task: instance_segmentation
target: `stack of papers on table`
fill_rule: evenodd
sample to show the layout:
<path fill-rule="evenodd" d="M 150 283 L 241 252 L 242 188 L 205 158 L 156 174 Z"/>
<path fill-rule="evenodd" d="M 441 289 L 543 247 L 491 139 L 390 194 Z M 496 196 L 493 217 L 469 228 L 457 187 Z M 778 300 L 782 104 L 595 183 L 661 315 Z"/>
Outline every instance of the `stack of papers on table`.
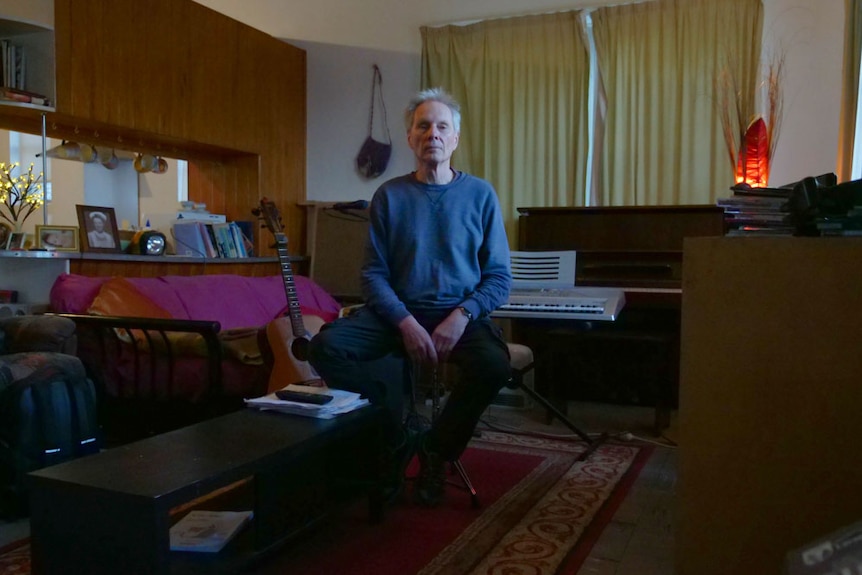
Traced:
<path fill-rule="evenodd" d="M 340 414 L 349 412 L 370 404 L 368 399 L 360 398 L 360 394 L 338 389 L 323 387 L 306 386 L 293 384 L 283 388 L 287 390 L 329 395 L 333 397 L 332 401 L 322 405 L 281 400 L 273 393 L 257 398 L 244 400 L 247 406 L 265 410 L 270 410 L 324 419 L 330 419 Z"/>

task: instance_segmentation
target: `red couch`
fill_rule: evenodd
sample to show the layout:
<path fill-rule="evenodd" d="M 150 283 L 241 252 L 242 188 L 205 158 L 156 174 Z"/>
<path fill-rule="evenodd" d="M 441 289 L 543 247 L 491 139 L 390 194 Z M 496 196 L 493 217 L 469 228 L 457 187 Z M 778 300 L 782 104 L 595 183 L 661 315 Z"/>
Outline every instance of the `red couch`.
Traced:
<path fill-rule="evenodd" d="M 242 407 L 242 399 L 265 394 L 272 365 L 270 348 L 265 333 L 265 324 L 287 312 L 287 301 L 282 276 L 250 277 L 234 275 L 172 276 L 150 278 L 90 277 L 63 273 L 51 289 L 51 310 L 77 322 L 78 352 L 100 394 L 100 410 L 106 441 L 119 443 L 181 426 Z M 338 316 L 340 304 L 310 279 L 298 275 L 294 279 L 298 301 L 303 315 L 315 315 L 328 322 Z"/>

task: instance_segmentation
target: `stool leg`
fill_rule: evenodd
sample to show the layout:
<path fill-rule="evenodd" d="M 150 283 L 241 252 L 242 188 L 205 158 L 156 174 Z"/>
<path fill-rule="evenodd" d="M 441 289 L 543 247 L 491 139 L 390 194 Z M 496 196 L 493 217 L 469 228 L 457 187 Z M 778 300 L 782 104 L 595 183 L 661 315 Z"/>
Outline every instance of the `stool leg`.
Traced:
<path fill-rule="evenodd" d="M 464 487 L 470 494 L 472 507 L 476 508 L 480 507 L 477 491 L 473 485 L 460 459 L 449 462 L 458 474 Z M 436 367 L 432 371 L 431 376 L 432 410 L 431 414 L 432 426 L 439 412 L 440 408 L 439 401 L 441 386 L 438 376 L 438 371 Z"/>
<path fill-rule="evenodd" d="M 471 499 L 471 503 L 474 508 L 480 508 L 477 492 L 469 478 L 463 465 L 459 459 L 451 463 L 459 475 L 466 488 L 470 493 Z"/>

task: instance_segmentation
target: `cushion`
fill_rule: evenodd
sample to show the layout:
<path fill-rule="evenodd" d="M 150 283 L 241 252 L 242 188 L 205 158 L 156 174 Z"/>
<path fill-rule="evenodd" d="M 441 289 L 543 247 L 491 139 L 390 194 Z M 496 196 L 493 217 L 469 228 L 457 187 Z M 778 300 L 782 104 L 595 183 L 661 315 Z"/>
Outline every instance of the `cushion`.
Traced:
<path fill-rule="evenodd" d="M 110 277 L 91 277 L 74 274 L 67 274 L 63 273 L 55 281 L 50 292 L 50 304 L 53 311 L 61 313 L 86 314 L 91 304 L 97 295 L 103 283 L 111 279 Z"/>
<path fill-rule="evenodd" d="M 88 313 L 94 315 L 171 319 L 171 314 L 144 295 L 127 279 L 119 277 L 110 279 L 102 285 L 97 295 L 88 309 Z"/>

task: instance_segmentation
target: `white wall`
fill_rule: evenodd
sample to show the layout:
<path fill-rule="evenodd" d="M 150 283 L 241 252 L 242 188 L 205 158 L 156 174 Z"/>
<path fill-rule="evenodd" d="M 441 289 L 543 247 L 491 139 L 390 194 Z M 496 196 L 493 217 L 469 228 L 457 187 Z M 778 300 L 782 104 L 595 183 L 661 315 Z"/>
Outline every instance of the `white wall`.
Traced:
<path fill-rule="evenodd" d="M 403 119 L 403 110 L 406 102 L 419 87 L 419 54 L 359 48 L 304 42 L 292 42 L 307 51 L 308 120 L 307 141 L 307 198 L 317 201 L 370 200 L 377 187 L 388 178 L 411 171 L 415 166 L 414 156 L 406 144 L 406 129 Z M 381 70 L 383 95 L 393 149 L 387 169 L 379 177 L 369 180 L 361 176 L 356 169 L 355 158 L 368 133 L 373 67 L 375 63 Z M 382 111 L 378 101 L 375 107 L 373 138 L 379 141 L 386 141 Z"/>
<path fill-rule="evenodd" d="M 320 200 L 369 198 L 377 181 L 365 182 L 354 172 L 352 161 L 366 132 L 365 120 L 370 92 L 370 61 L 379 56 L 391 120 L 402 111 L 408 95 L 418 87 L 421 44 L 419 27 L 521 14 L 574 9 L 611 2 L 576 0 L 565 2 L 546 0 L 442 0 L 434 3 L 421 0 L 317 0 L 313 3 L 302 0 L 195 0 L 200 3 L 279 38 L 284 38 L 308 50 L 308 130 L 309 152 L 307 170 L 308 200 Z M 844 15 L 843 0 L 765 0 L 765 55 L 784 51 L 786 70 L 784 116 L 770 183 L 777 186 L 806 177 L 836 170 Z M 412 168 L 402 131 L 400 138 L 393 135 L 398 160 L 379 180 Z"/>
<path fill-rule="evenodd" d="M 54 0 L 2 0 L 2 6 L 0 10 L 5 18 L 13 19 L 31 23 L 53 29 L 54 25 Z"/>
<path fill-rule="evenodd" d="M 765 53 L 770 50 L 776 54 L 785 53 L 786 73 L 783 120 L 774 158 L 770 181 L 770 185 L 780 185 L 804 178 L 837 170 L 837 161 L 844 23 L 844 0 L 820 0 L 814 3 L 803 0 L 764 0 L 765 14 L 764 37 Z"/>

